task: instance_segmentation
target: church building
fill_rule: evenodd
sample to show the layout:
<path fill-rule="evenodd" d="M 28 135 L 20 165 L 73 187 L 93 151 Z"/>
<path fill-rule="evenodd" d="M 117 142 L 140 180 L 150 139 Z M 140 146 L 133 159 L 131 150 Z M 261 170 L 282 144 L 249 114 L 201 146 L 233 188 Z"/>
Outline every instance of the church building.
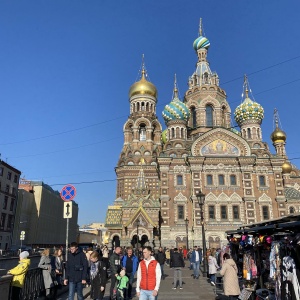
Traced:
<path fill-rule="evenodd" d="M 108 207 L 105 224 L 107 231 L 107 240 L 110 245 L 132 246 L 136 247 L 145 245 L 171 247 L 202 245 L 202 231 L 201 210 L 197 200 L 197 193 L 205 193 L 204 214 L 204 224 L 207 247 L 219 247 L 227 243 L 225 231 L 234 229 L 244 224 L 258 222 L 300 212 L 300 171 L 289 162 L 285 149 L 286 135 L 279 127 L 278 114 L 275 109 L 274 118 L 275 130 L 271 135 L 274 151 L 270 150 L 261 129 L 264 113 L 263 106 L 251 99 L 248 80 L 245 75 L 243 101 L 232 114 L 225 91 L 220 87 L 217 73 L 211 71 L 207 57 L 210 42 L 202 33 L 202 28 L 200 24 L 199 35 L 193 44 L 197 60 L 196 68 L 188 79 L 188 87 L 183 100 L 179 100 L 176 77 L 175 81 L 172 101 L 165 107 L 162 113 L 166 127 L 164 131 L 157 117 L 157 89 L 147 78 L 147 72 L 143 63 L 140 80 L 134 83 L 129 89 L 130 114 L 123 127 L 124 142 L 116 168 L 117 182 L 116 198 L 112 206 Z M 232 126 L 231 117 L 233 116 L 240 130 Z"/>

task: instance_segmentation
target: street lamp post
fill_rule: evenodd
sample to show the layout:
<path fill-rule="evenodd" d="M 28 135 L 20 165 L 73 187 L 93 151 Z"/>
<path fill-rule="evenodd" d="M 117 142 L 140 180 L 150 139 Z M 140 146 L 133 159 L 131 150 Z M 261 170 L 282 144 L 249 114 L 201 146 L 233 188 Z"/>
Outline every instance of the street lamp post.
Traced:
<path fill-rule="evenodd" d="M 186 217 L 185 221 L 186 227 L 186 241 L 187 251 L 189 251 L 189 246 L 188 231 L 188 225 L 189 221 Z"/>
<path fill-rule="evenodd" d="M 196 195 L 197 199 L 200 209 L 201 219 L 202 233 L 202 237 L 203 255 L 203 277 L 207 277 L 207 266 L 206 247 L 206 240 L 205 236 L 204 219 L 204 211 L 205 195 L 200 190 Z"/>
<path fill-rule="evenodd" d="M 138 251 L 139 237 L 139 229 L 140 221 L 138 220 L 136 220 L 137 231 L 137 235 L 136 250 L 136 254 L 138 257 Z"/>

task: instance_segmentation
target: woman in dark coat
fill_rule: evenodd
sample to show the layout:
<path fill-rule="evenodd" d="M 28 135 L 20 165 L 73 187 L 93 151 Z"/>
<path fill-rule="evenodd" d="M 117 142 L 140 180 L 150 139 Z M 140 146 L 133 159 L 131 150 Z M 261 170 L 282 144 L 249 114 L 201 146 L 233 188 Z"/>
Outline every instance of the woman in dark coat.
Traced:
<path fill-rule="evenodd" d="M 99 254 L 97 251 L 93 251 L 90 256 L 90 263 L 91 261 L 90 270 L 90 277 L 91 287 L 90 298 L 95 300 L 99 300 L 103 299 L 105 291 L 105 287 L 107 279 L 107 268 L 105 263 L 99 258 Z"/>

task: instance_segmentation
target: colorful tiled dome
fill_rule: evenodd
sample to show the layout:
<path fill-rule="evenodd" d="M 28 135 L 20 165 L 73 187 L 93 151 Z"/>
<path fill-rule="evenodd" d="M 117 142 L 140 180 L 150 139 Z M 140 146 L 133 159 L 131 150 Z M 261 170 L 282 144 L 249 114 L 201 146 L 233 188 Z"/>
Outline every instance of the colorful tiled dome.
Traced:
<path fill-rule="evenodd" d="M 196 51 L 202 48 L 205 48 L 207 50 L 209 48 L 210 44 L 209 40 L 206 37 L 200 36 L 193 42 L 193 47 Z"/>
<path fill-rule="evenodd" d="M 161 137 L 161 141 L 165 144 L 168 140 L 167 131 L 167 129 L 165 129 L 162 133 Z"/>
<path fill-rule="evenodd" d="M 178 99 L 178 97 L 175 97 L 171 102 L 170 104 L 166 105 L 162 114 L 165 121 L 165 123 L 172 120 L 182 120 L 187 121 L 190 115 L 190 114 L 189 110 L 185 104 Z"/>
<path fill-rule="evenodd" d="M 264 118 L 264 110 L 262 106 L 256 102 L 252 101 L 251 99 L 247 97 L 243 102 L 243 103 L 238 106 L 235 111 L 234 114 L 235 119 L 239 126 L 240 126 L 247 120 L 254 120 L 258 122 L 259 124 L 261 123 L 263 118 Z"/>

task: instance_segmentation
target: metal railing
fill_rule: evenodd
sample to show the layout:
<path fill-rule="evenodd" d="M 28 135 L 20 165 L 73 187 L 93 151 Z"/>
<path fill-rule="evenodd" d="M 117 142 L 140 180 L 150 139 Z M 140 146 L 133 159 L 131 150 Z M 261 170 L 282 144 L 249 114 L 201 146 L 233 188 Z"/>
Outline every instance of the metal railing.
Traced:
<path fill-rule="evenodd" d="M 24 286 L 21 292 L 20 299 L 25 300 L 37 299 L 41 292 L 45 290 L 43 277 L 41 268 L 36 268 L 34 269 L 29 269 L 25 277 L 25 279 Z"/>

